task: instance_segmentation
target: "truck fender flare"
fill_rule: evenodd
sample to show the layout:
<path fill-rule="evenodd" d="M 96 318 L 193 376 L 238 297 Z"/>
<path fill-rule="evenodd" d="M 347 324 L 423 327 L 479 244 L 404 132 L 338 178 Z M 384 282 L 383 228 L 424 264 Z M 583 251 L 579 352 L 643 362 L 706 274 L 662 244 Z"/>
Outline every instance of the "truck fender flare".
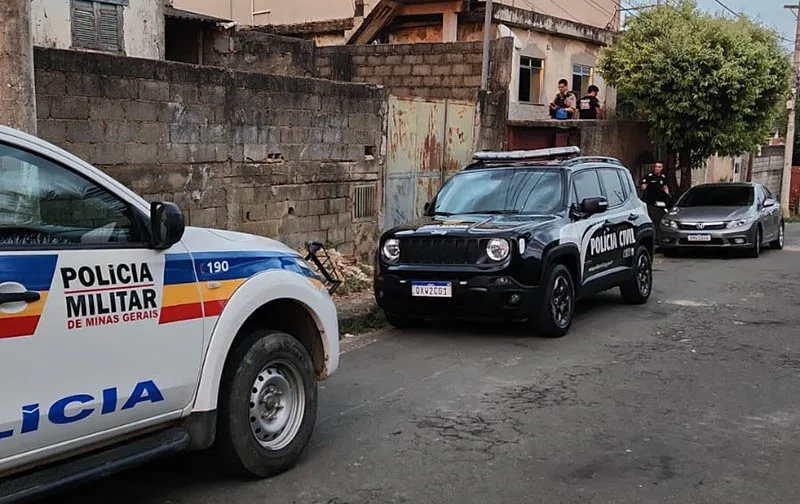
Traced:
<path fill-rule="evenodd" d="M 321 377 L 328 376 L 337 369 L 339 357 L 338 321 L 335 307 L 331 301 L 324 286 L 316 284 L 310 279 L 292 271 L 271 270 L 260 273 L 250 278 L 236 290 L 226 305 L 212 332 L 202 365 L 194 402 L 193 412 L 211 411 L 216 409 L 222 375 L 228 354 L 239 331 L 250 316 L 263 306 L 270 302 L 282 299 L 288 299 L 301 303 L 307 310 L 314 320 L 320 333 L 325 354 L 325 365 Z"/>
<path fill-rule="evenodd" d="M 543 256 L 542 267 L 540 273 L 540 283 L 544 280 L 545 276 L 554 262 L 560 258 L 567 257 L 574 261 L 577 266 L 577 277 L 572 279 L 577 289 L 582 284 L 582 266 L 580 260 L 580 253 L 576 244 L 572 243 L 562 243 L 547 248 Z"/>

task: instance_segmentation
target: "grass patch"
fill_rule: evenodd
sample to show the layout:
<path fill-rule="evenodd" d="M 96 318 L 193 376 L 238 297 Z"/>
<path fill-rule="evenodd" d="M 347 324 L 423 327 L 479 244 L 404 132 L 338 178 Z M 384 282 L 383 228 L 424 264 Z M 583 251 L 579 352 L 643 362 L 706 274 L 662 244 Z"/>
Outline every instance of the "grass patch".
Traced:
<path fill-rule="evenodd" d="M 346 334 L 358 335 L 385 327 L 388 323 L 381 309 L 375 307 L 366 314 L 340 321 L 340 336 L 342 337 Z"/>
<path fill-rule="evenodd" d="M 787 217 L 784 221 L 785 223 L 789 223 L 793 224 L 796 223 L 800 223 L 800 216 L 793 216 L 788 218 Z"/>

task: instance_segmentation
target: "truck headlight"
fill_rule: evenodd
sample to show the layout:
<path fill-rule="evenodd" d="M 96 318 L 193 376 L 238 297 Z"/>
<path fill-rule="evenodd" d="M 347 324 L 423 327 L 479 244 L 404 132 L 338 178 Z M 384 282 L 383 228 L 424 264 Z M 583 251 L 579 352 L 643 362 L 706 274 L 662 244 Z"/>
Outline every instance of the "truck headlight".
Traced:
<path fill-rule="evenodd" d="M 744 219 L 733 221 L 728 222 L 726 226 L 728 229 L 740 227 L 750 224 L 753 220 L 753 218 L 746 218 L 748 219 Z"/>
<path fill-rule="evenodd" d="M 398 239 L 391 238 L 385 241 L 382 250 L 383 257 L 389 262 L 397 262 L 400 257 L 400 243 Z"/>
<path fill-rule="evenodd" d="M 510 246 L 507 240 L 501 239 L 490 239 L 487 245 L 486 251 L 489 258 L 494 261 L 501 261 L 508 257 L 510 250 Z"/>

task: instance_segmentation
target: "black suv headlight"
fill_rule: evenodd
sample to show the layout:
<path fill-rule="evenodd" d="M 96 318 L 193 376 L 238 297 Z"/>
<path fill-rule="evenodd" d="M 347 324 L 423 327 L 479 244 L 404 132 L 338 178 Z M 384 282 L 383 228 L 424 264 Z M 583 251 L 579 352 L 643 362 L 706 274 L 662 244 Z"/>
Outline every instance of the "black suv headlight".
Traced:
<path fill-rule="evenodd" d="M 494 261 L 501 261 L 507 258 L 510 252 L 510 245 L 508 241 L 504 239 L 499 239 L 495 238 L 490 240 L 487 244 L 486 251 L 488 257 Z"/>
<path fill-rule="evenodd" d="M 394 238 L 390 238 L 385 241 L 382 250 L 382 255 L 385 260 L 393 263 L 398 261 L 400 257 L 400 243 L 398 239 Z"/>

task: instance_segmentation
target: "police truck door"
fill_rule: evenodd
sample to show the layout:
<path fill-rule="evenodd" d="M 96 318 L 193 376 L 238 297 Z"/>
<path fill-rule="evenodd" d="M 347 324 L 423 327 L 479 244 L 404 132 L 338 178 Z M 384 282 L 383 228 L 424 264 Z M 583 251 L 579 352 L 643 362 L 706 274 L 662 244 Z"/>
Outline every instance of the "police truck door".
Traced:
<path fill-rule="evenodd" d="M 91 435 L 94 442 L 174 415 L 189 404 L 200 367 L 203 341 L 202 309 L 190 259 L 180 243 L 167 253 L 145 247 L 143 229 L 130 204 L 100 184 L 82 175 L 69 159 L 61 159 L 57 153 L 47 158 L 22 149 L 26 144 L 13 145 L 0 139 L 0 384 L 0 474 L 11 457 L 18 461 L 34 450 L 58 452 L 80 447 Z M 171 302 L 183 308 L 163 310 L 165 259 L 170 252 L 180 252 L 179 260 L 170 262 L 171 276 L 185 278 L 187 283 L 170 294 Z"/>

